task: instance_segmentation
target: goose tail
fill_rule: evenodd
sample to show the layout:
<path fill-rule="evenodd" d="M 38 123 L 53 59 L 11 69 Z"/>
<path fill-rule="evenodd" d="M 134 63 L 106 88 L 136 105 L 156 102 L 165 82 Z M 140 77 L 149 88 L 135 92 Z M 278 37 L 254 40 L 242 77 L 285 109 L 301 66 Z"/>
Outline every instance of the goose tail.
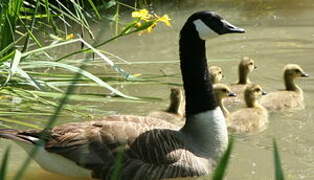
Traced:
<path fill-rule="evenodd" d="M 34 137 L 30 135 L 24 134 L 21 131 L 13 129 L 0 129 L 0 138 L 9 139 L 14 141 L 19 142 L 30 144 L 36 144 L 36 141 L 38 141 L 38 138 Z"/>

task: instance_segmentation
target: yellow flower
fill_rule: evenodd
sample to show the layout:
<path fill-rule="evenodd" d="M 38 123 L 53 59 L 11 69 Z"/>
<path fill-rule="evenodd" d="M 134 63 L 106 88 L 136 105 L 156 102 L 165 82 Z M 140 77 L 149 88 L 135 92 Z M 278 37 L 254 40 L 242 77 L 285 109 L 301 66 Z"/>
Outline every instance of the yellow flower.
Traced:
<path fill-rule="evenodd" d="M 141 22 L 137 22 L 135 25 L 135 27 L 139 28 L 140 26 L 141 28 L 142 24 Z"/>
<path fill-rule="evenodd" d="M 134 18 L 138 18 L 142 20 L 148 21 L 152 16 L 153 15 L 149 14 L 148 10 L 144 9 L 136 11 L 134 11 L 132 13 L 132 17 Z"/>
<path fill-rule="evenodd" d="M 171 20 L 168 15 L 163 15 L 162 17 L 158 17 L 157 21 L 159 22 L 163 22 L 164 23 L 168 26 L 171 26 L 170 20 Z"/>
<path fill-rule="evenodd" d="M 74 39 L 75 37 L 73 33 L 69 34 L 68 34 L 65 39 L 66 40 Z"/>
<path fill-rule="evenodd" d="M 154 24 L 153 24 L 146 29 L 146 30 L 148 33 L 152 32 L 155 27 L 157 26 L 155 22 Z"/>
<path fill-rule="evenodd" d="M 131 75 L 134 77 L 138 77 L 142 75 L 141 73 L 139 73 Z"/>

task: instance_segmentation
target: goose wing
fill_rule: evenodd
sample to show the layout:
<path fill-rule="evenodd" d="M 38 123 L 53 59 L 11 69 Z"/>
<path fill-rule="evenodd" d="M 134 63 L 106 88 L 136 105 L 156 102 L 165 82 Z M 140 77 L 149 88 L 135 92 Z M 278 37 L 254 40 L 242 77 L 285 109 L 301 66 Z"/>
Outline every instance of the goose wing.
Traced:
<path fill-rule="evenodd" d="M 74 123 L 68 124 L 54 128 L 51 134 L 51 139 L 47 142 L 46 147 L 47 151 L 59 154 L 74 161 L 81 166 L 92 170 L 94 178 L 109 179 L 116 169 L 117 163 L 121 163 L 121 172 L 118 172 L 122 179 L 132 179 L 136 180 L 147 179 L 158 179 L 172 177 L 203 175 L 209 172 L 207 168 L 198 166 L 201 160 L 186 149 L 183 139 L 175 126 L 169 123 L 156 119 L 146 117 L 132 116 L 111 116 L 99 121 L 94 121 L 83 123 Z"/>
<path fill-rule="evenodd" d="M 92 176 L 96 178 L 109 179 L 117 167 L 117 162 L 122 164 L 120 175 L 122 179 L 158 179 L 171 177 L 205 175 L 208 171 L 207 167 L 199 166 L 202 162 L 202 159 L 197 157 L 185 147 L 185 145 L 177 126 L 171 124 L 158 119 L 136 116 L 110 116 L 98 121 L 70 123 L 58 126 L 48 131 L 40 131 L 34 130 L 19 132 L 14 135 L 28 139 L 32 139 L 30 143 L 36 143 L 35 139 L 39 140 L 39 137 L 44 137 L 46 151 L 58 154 L 73 161 L 80 166 L 92 170 Z"/>

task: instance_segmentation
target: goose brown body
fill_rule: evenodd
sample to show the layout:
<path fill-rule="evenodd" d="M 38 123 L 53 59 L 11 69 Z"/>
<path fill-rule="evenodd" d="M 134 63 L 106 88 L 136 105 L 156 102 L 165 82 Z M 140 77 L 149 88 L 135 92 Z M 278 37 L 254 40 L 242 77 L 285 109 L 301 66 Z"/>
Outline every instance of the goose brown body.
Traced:
<path fill-rule="evenodd" d="M 153 118 L 125 115 L 127 116 L 110 116 L 97 121 L 70 123 L 56 127 L 49 131 L 40 131 L 36 130 L 22 131 L 1 131 L 2 134 L 10 135 L 16 138 L 27 139 L 28 136 L 35 137 L 43 136 L 45 141 L 45 148 L 48 152 L 58 154 L 77 163 L 80 166 L 92 170 L 93 178 L 110 179 L 116 163 L 117 154 L 123 150 L 123 157 L 121 162 L 123 170 L 120 175 L 122 179 L 132 179 L 136 180 L 147 179 L 159 179 L 168 177 L 189 176 L 198 176 L 208 174 L 211 168 L 202 162 L 207 159 L 200 154 L 197 156 L 186 146 L 184 136 L 179 132 L 177 127 L 169 123 Z M 183 168 L 181 167 L 188 164 L 190 168 Z M 28 143 L 37 143 L 29 141 Z"/>
<path fill-rule="evenodd" d="M 269 110 L 272 111 L 279 111 L 297 109 L 303 109 L 304 107 L 304 98 L 303 91 L 297 84 L 296 86 L 295 79 L 296 79 L 300 77 L 308 77 L 309 75 L 305 73 L 303 69 L 298 65 L 294 64 L 287 64 L 284 69 L 284 75 L 283 75 L 285 86 L 285 90 L 278 91 L 269 93 L 268 95 L 264 96 L 261 100 L 261 104 Z"/>
<path fill-rule="evenodd" d="M 53 155 L 54 160 L 58 155 L 58 160 L 66 159 L 78 167 L 91 171 L 92 177 L 103 179 L 109 179 L 119 166 L 118 179 L 129 180 L 154 180 L 168 178 L 206 175 L 210 172 L 216 161 L 225 150 L 228 143 L 228 135 L 224 117 L 215 100 L 211 82 L 209 78 L 205 48 L 205 40 L 212 35 L 231 33 L 244 33 L 243 29 L 233 26 L 214 12 L 206 11 L 199 11 L 190 16 L 180 32 L 180 64 L 186 100 L 186 121 L 183 127 L 179 129 L 170 123 L 156 118 L 127 115 L 108 116 L 96 121 L 70 123 L 55 127 L 51 130 L 38 131 L 34 130 L 24 131 L 0 129 L 0 137 L 14 140 L 31 146 L 37 143 L 40 136 L 45 142 L 42 156 L 34 159 L 43 167 L 52 172 L 71 174 L 66 167 L 58 168 L 64 161 L 56 161 L 52 163 L 44 157 Z"/>

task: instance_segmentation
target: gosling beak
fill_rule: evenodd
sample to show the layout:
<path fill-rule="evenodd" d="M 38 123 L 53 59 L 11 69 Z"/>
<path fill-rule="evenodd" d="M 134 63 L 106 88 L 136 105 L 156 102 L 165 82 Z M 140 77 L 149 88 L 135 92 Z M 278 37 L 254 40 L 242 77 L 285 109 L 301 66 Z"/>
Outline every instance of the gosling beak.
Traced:
<path fill-rule="evenodd" d="M 222 75 L 222 78 L 224 78 L 224 75 Z"/>
<path fill-rule="evenodd" d="M 301 77 L 309 77 L 309 74 L 305 73 L 303 73 L 302 72 Z"/>
<path fill-rule="evenodd" d="M 231 92 L 233 93 L 229 93 L 228 96 L 231 97 L 236 97 L 237 95 L 238 94 Z"/>
<path fill-rule="evenodd" d="M 254 69 L 257 69 L 257 66 L 254 66 Z"/>
<path fill-rule="evenodd" d="M 267 95 L 267 92 L 263 91 L 262 90 L 262 95 Z"/>
<path fill-rule="evenodd" d="M 227 21 L 223 19 L 221 21 L 223 24 L 223 30 L 222 34 L 227 33 L 243 33 L 246 31 L 242 28 L 240 28 L 233 25 Z"/>

